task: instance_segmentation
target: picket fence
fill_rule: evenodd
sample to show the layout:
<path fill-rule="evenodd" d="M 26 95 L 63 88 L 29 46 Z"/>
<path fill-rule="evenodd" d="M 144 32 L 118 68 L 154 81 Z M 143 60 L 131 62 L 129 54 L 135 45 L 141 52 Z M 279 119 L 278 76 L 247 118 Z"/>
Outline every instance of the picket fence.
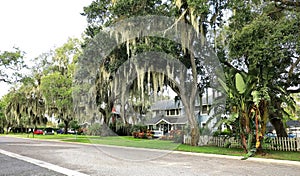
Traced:
<path fill-rule="evenodd" d="M 276 137 L 278 138 L 271 138 L 268 142 L 264 144 L 263 148 L 265 149 L 283 151 L 300 151 L 300 137 L 296 138 L 280 137 Z M 237 140 L 233 138 L 218 137 L 208 136 L 200 136 L 198 145 L 201 146 L 208 145 L 213 146 L 224 147 L 228 147 L 232 148 L 237 147 L 241 147 L 241 145 L 240 140 Z M 185 135 L 184 136 L 183 144 L 191 144 L 191 136 Z"/>
<path fill-rule="evenodd" d="M 300 137 L 296 138 L 280 137 L 276 137 L 278 138 L 271 139 L 270 143 L 271 141 L 270 148 L 268 148 L 272 150 L 287 151 L 300 151 Z"/>

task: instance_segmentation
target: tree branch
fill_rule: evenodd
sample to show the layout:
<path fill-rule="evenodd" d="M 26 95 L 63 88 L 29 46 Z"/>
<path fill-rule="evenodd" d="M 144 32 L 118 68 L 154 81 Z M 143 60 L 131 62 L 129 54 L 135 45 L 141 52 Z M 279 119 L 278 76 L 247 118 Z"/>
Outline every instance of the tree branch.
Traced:
<path fill-rule="evenodd" d="M 292 6 L 293 7 L 300 7 L 300 1 L 298 0 L 295 1 L 291 0 L 274 0 L 275 3 L 280 3 L 280 5 Z"/>
<path fill-rule="evenodd" d="M 300 55 L 297 60 L 296 59 L 295 63 L 293 63 L 289 71 L 289 78 L 291 76 L 295 67 L 297 67 L 297 66 L 300 62 Z"/>
<path fill-rule="evenodd" d="M 187 8 L 174 23 L 168 28 L 164 31 L 164 37 L 166 33 L 166 32 L 170 30 L 183 18 L 187 11 Z"/>
<path fill-rule="evenodd" d="M 12 82 L 3 78 L 0 78 L 0 82 L 3 82 L 11 84 Z"/>
<path fill-rule="evenodd" d="M 300 93 L 300 88 L 297 89 L 287 90 L 289 93 Z"/>

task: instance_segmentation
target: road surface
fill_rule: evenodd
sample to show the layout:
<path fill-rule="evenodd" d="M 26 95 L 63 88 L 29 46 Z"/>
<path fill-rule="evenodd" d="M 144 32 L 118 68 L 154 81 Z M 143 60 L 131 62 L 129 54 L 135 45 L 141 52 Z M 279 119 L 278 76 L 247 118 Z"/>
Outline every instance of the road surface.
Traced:
<path fill-rule="evenodd" d="M 32 173 L 34 170 L 37 176 L 39 172 L 49 171 L 54 175 L 64 174 L 69 175 L 76 175 L 119 176 L 172 176 L 176 175 L 193 176 L 217 176 L 221 175 L 226 176 L 238 175 L 275 176 L 300 176 L 300 162 L 288 162 L 273 160 L 250 159 L 245 161 L 240 160 L 241 157 L 231 157 L 189 153 L 164 151 L 145 149 L 140 149 L 99 145 L 91 145 L 70 143 L 66 143 L 55 141 L 46 141 L 0 136 L 0 163 L 8 162 L 5 166 L 0 166 L 0 175 L 6 175 L 15 171 L 12 175 L 19 175 L 20 171 L 25 172 L 27 167 Z M 13 155 L 12 158 L 4 155 Z M 31 162 L 29 167 L 26 161 Z"/>

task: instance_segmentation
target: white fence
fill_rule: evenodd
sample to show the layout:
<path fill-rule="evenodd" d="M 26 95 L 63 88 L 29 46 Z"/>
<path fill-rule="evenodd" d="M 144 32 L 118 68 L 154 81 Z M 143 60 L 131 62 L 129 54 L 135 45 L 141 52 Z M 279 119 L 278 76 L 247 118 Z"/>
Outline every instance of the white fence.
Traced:
<path fill-rule="evenodd" d="M 270 148 L 268 148 L 272 150 L 287 151 L 300 151 L 300 137 L 296 138 L 279 137 L 276 137 L 278 138 L 271 139 L 270 144 Z"/>
<path fill-rule="evenodd" d="M 300 151 L 300 137 L 296 138 L 280 137 L 276 138 L 272 138 L 269 142 L 264 144 L 263 148 L 266 149 L 282 151 Z M 198 145 L 200 146 L 209 145 L 221 147 L 231 147 L 229 148 L 237 147 L 241 147 L 241 143 L 240 140 L 237 140 L 233 138 L 218 137 L 208 136 L 200 136 Z M 184 141 L 183 139 L 184 144 L 191 144 L 191 136 L 185 135 L 184 136 Z"/>

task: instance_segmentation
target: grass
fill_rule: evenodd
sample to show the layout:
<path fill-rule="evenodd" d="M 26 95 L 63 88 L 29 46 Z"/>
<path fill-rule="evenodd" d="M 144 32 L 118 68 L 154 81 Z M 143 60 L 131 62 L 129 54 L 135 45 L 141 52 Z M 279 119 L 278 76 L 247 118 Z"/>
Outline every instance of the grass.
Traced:
<path fill-rule="evenodd" d="M 79 140 L 82 142 L 96 144 L 103 144 L 108 145 L 123 146 L 129 147 L 146 148 L 156 149 L 169 150 L 174 150 L 180 145 L 178 144 L 170 141 L 158 140 L 138 139 L 134 138 L 130 136 L 118 136 L 114 137 L 102 137 L 94 138 L 87 137 L 87 138 L 83 140 Z M 75 139 L 71 140 L 63 140 L 68 142 L 69 141 L 75 142 L 79 141 Z"/>
<path fill-rule="evenodd" d="M 42 139 L 53 139 L 57 140 L 70 139 L 75 139 L 76 137 L 76 135 L 68 134 L 63 134 L 47 135 L 34 135 L 31 133 L 32 134 L 28 134 L 22 133 L 24 134 L 9 134 L 9 135 L 17 137 L 29 138 Z M 79 139 L 84 138 L 86 138 L 85 136 L 77 135 L 78 140 Z"/>
<path fill-rule="evenodd" d="M 270 151 L 266 151 L 265 150 L 266 154 L 265 156 L 259 155 L 258 155 L 255 157 L 261 158 L 274 159 L 283 160 L 300 161 L 300 152 L 298 151 L 299 152 L 289 151 L 274 151 L 268 150 Z"/>
<path fill-rule="evenodd" d="M 104 137 L 94 136 L 76 135 L 78 136 L 71 134 L 57 134 L 53 135 L 34 135 L 34 139 L 53 139 L 62 141 L 67 142 L 77 142 L 81 143 L 100 144 L 108 145 L 123 146 L 129 147 L 146 148 L 158 149 L 167 150 L 175 150 L 180 144 L 175 143 L 171 141 L 161 140 L 156 140 L 140 139 L 134 138 L 130 136 L 122 136 Z M 27 135 L 29 134 L 13 134 L 12 136 L 18 137 L 29 138 L 33 138 L 33 134 Z"/>
<path fill-rule="evenodd" d="M 243 150 L 239 148 L 224 148 L 212 146 L 193 146 L 181 144 L 177 149 L 179 151 L 191 152 L 202 153 L 214 154 L 227 155 L 236 156 L 240 156 L 244 155 Z"/>
<path fill-rule="evenodd" d="M 192 146 L 181 144 L 175 143 L 172 141 L 160 140 L 138 139 L 128 136 L 101 137 L 97 136 L 74 135 L 70 134 L 67 135 L 63 134 L 53 135 L 34 135 L 34 139 L 45 139 L 58 140 L 66 142 L 74 142 L 95 144 L 99 144 L 121 146 L 143 148 L 159 149 L 166 150 L 174 150 L 188 152 L 215 154 L 235 156 L 243 156 L 244 154 L 242 149 L 238 148 L 225 148 L 210 146 Z M 254 157 L 263 158 L 284 160 L 300 161 L 300 152 L 295 152 L 273 151 L 266 151 L 266 155 L 262 156 L 263 155 L 257 155 Z M 11 136 L 27 138 L 33 138 L 32 133 L 31 135 L 25 134 L 15 134 Z"/>

